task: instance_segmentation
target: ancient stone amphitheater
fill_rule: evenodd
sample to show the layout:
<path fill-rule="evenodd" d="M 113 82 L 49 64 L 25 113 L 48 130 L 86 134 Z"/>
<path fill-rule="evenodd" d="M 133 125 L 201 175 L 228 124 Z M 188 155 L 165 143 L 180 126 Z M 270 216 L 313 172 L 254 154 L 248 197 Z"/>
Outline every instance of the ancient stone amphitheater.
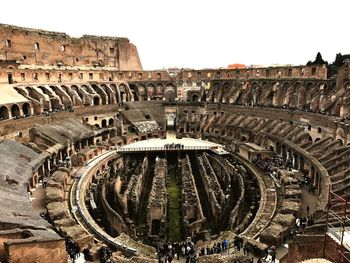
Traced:
<path fill-rule="evenodd" d="M 328 79 L 326 65 L 231 69 L 194 69 L 143 70 L 136 47 L 125 38 L 90 36 L 72 38 L 65 34 L 5 25 L 0 25 L 0 175 L 1 214 L 0 219 L 0 262 L 67 262 L 72 249 L 84 252 L 87 262 L 96 262 L 112 249 L 111 262 L 158 262 L 157 248 L 164 242 L 194 241 L 200 262 L 251 262 L 266 253 L 273 246 L 278 248 L 280 262 L 298 262 L 313 258 L 338 258 L 338 251 L 347 256 L 347 246 L 326 234 L 331 226 L 338 230 L 349 225 L 350 174 L 349 120 L 350 108 L 350 63 L 346 62 L 334 77 Z M 231 248 L 225 253 L 204 256 L 201 250 L 227 239 Z M 233 248 L 237 240 L 241 241 L 248 253 Z M 296 218 L 307 218 L 307 225 L 295 226 Z M 161 142 L 165 144 L 156 148 L 151 142 Z M 214 143 L 207 147 L 193 143 Z"/>

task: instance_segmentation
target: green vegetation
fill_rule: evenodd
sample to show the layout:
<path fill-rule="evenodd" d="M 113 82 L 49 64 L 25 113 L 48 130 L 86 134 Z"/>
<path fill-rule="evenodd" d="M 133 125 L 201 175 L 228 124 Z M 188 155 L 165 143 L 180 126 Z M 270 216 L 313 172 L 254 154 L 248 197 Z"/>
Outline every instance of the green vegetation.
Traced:
<path fill-rule="evenodd" d="M 168 170 L 168 176 L 167 189 L 169 205 L 169 209 L 168 213 L 169 221 L 167 226 L 168 240 L 172 242 L 178 242 L 182 240 L 181 228 L 180 217 L 180 210 L 181 210 L 178 199 L 180 198 L 181 193 L 179 187 L 177 186 L 176 177 L 175 165 L 172 165 Z"/>
<path fill-rule="evenodd" d="M 327 67 L 327 77 L 329 78 L 336 75 L 339 69 L 344 65 L 345 61 L 345 59 L 349 59 L 350 57 L 349 55 L 342 55 L 341 53 L 337 53 L 335 59 L 333 63 L 329 63 L 323 59 L 321 54 L 322 53 L 318 52 L 314 61 L 308 61 L 306 65 L 320 65 L 325 64 Z"/>

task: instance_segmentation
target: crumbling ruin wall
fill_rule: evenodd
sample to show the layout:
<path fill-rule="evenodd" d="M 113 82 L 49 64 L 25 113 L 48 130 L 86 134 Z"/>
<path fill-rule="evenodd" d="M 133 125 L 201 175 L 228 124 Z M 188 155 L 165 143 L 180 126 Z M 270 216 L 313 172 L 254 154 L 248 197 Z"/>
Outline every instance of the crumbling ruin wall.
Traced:
<path fill-rule="evenodd" d="M 225 198 L 222 190 L 215 174 L 204 152 L 202 155 L 197 157 L 199 166 L 199 170 L 205 190 L 206 196 L 209 203 L 211 207 L 211 211 L 214 224 L 217 225 L 222 212 L 221 206 L 224 206 L 225 202 Z"/>
<path fill-rule="evenodd" d="M 205 230 L 205 225 L 206 219 L 204 216 L 201 204 L 199 198 L 197 189 L 191 167 L 190 160 L 188 155 L 186 155 L 186 158 L 180 160 L 181 165 L 182 183 L 181 182 L 182 188 L 182 211 L 184 224 L 186 227 L 186 232 L 187 236 L 193 236 L 194 233 L 199 233 Z"/>
<path fill-rule="evenodd" d="M 136 215 L 137 212 L 139 208 L 140 201 L 142 190 L 144 186 L 145 178 L 147 174 L 148 170 L 148 159 L 149 158 L 145 157 L 139 170 L 140 170 L 138 175 L 133 174 L 131 177 L 126 190 L 125 194 L 127 198 L 127 205 L 129 213 Z"/>
<path fill-rule="evenodd" d="M 165 227 L 167 211 L 167 200 L 166 183 L 167 167 L 167 163 L 166 159 L 162 159 L 157 156 L 155 164 L 154 176 L 152 184 L 152 187 L 149 198 L 149 202 L 147 208 L 147 222 L 150 236 L 160 236 L 165 235 Z"/>
<path fill-rule="evenodd" d="M 11 240 L 5 242 L 5 249 L 7 256 L 8 254 L 7 261 L 9 263 L 16 263 L 20 262 L 33 263 L 45 263 L 49 262 L 66 263 L 67 261 L 67 255 L 65 241 L 64 239 L 56 240 L 30 240 L 31 238 L 28 240 Z"/>
<path fill-rule="evenodd" d="M 323 252 L 324 250 L 324 242 L 325 238 L 324 235 L 298 235 L 297 238 L 288 244 L 288 263 L 297 263 L 307 259 L 316 258 L 324 258 Z M 338 247 L 337 243 L 333 241 L 327 243 L 327 253 L 333 256 L 333 258 L 337 258 L 338 250 L 337 252 Z"/>
<path fill-rule="evenodd" d="M 111 207 L 106 198 L 106 186 L 105 183 L 102 187 L 101 192 L 101 200 L 102 206 L 106 215 L 108 219 L 108 221 L 112 229 L 116 231 L 118 233 L 128 233 L 129 235 L 129 230 L 124 221 L 122 217 Z"/>
<path fill-rule="evenodd" d="M 31 64 L 42 65 L 46 64 L 53 65 L 61 65 L 80 66 L 84 65 L 91 66 L 107 66 L 114 67 L 119 70 L 142 70 L 141 63 L 138 54 L 136 46 L 129 42 L 128 38 L 93 36 L 85 35 L 80 38 L 73 38 L 64 33 L 46 31 L 42 30 L 25 28 L 1 24 L 0 27 L 0 42 L 5 44 L 1 48 L 3 52 L 0 52 L 0 59 L 5 60 L 16 60 L 24 64 Z"/>

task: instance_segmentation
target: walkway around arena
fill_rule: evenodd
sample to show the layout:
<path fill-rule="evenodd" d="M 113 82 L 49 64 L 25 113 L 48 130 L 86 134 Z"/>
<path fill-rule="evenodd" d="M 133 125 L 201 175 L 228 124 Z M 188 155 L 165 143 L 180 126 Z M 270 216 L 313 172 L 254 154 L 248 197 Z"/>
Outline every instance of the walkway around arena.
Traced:
<path fill-rule="evenodd" d="M 222 149 L 222 145 L 207 141 L 199 139 L 187 138 L 178 139 L 168 135 L 166 139 L 159 139 L 159 138 L 140 141 L 123 146 L 117 149 L 120 152 L 138 152 L 161 151 L 181 151 L 202 150 L 213 150 Z"/>

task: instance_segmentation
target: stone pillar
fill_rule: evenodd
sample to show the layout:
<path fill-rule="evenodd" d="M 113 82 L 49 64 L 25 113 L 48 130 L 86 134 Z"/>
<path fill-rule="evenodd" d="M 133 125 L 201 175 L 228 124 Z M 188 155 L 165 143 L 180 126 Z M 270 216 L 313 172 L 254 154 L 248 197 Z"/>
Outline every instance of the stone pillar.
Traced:
<path fill-rule="evenodd" d="M 50 175 L 51 167 L 50 162 L 50 158 L 47 159 L 48 175 L 49 173 Z"/>
<path fill-rule="evenodd" d="M 336 132 L 338 128 L 339 124 L 339 122 L 335 121 L 334 122 L 333 135 L 332 133 L 333 137 L 333 140 L 337 139 L 336 138 L 336 134 L 337 136 Z"/>
<path fill-rule="evenodd" d="M 348 145 L 347 144 L 347 139 L 349 131 L 349 124 L 347 124 L 349 123 L 345 124 L 344 134 L 345 132 L 344 137 L 344 146 Z"/>

